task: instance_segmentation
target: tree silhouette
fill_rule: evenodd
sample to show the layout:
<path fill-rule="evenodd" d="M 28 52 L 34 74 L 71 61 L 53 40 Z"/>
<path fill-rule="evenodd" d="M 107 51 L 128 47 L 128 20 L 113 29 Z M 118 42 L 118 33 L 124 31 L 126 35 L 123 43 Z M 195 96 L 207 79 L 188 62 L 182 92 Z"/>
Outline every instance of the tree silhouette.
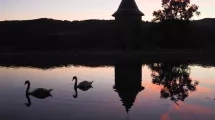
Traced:
<path fill-rule="evenodd" d="M 162 85 L 163 87 L 161 90 L 161 98 L 169 98 L 177 104 L 178 99 L 179 100 L 184 101 L 188 96 L 189 95 L 189 91 L 195 91 L 197 90 L 196 87 L 197 86 L 199 82 L 198 81 L 194 81 L 189 77 L 190 73 L 190 69 L 188 66 L 188 64 L 176 64 L 158 63 L 153 63 L 155 64 L 150 64 L 149 67 L 152 71 L 152 75 L 151 73 L 152 79 L 152 83 L 158 85 Z"/>
<path fill-rule="evenodd" d="M 151 21 L 157 22 L 167 20 L 190 20 L 194 15 L 195 13 L 198 17 L 200 14 L 200 12 L 198 10 L 199 7 L 198 6 L 194 4 L 190 4 L 190 0 L 162 0 L 162 8 L 163 8 L 162 10 L 158 10 L 153 12 L 153 16 L 156 17 Z"/>

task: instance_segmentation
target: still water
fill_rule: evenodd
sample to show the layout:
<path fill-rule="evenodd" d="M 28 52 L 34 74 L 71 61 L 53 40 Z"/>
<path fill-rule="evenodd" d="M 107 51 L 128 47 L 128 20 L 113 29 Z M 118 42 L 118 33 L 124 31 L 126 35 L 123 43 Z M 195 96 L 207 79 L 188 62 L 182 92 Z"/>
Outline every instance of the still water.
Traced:
<path fill-rule="evenodd" d="M 0 67 L 0 119 L 3 120 L 83 120 L 157 120 L 215 120 L 215 68 L 204 68 L 200 66 L 183 66 L 183 65 L 175 67 L 171 65 L 159 65 L 154 64 L 149 67 L 149 65 L 144 65 L 133 67 L 115 67 L 90 67 L 78 66 L 61 67 L 45 70 L 35 68 L 21 67 L 12 68 Z M 51 92 L 52 95 L 44 99 L 39 99 L 29 95 L 31 104 L 28 108 L 25 103 L 28 103 L 25 93 L 27 85 L 23 85 L 27 79 L 31 82 L 30 91 L 40 88 L 54 89 Z M 77 76 L 78 80 L 78 83 L 85 80 L 89 81 L 93 81 L 92 86 L 89 90 L 83 91 L 77 88 L 77 98 L 72 97 L 75 95 L 74 85 L 75 81 L 72 81 L 73 76 Z"/>

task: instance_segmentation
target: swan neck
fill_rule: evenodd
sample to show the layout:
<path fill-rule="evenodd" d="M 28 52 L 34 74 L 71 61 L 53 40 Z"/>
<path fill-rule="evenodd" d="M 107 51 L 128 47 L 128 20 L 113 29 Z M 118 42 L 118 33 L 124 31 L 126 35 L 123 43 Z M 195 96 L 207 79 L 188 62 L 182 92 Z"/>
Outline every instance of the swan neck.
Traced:
<path fill-rule="evenodd" d="M 78 94 L 77 91 L 77 87 L 74 87 L 75 93 L 76 94 L 72 96 L 75 98 L 77 98 Z"/>
<path fill-rule="evenodd" d="M 77 87 L 77 79 L 75 79 L 74 89 L 75 88 Z"/>
<path fill-rule="evenodd" d="M 30 106 L 31 106 L 31 100 L 28 94 L 26 94 L 27 101 L 28 101 L 27 105 Z"/>
<path fill-rule="evenodd" d="M 30 84 L 30 83 L 27 83 L 28 87 L 27 85 L 26 94 L 27 96 L 29 94 Z"/>

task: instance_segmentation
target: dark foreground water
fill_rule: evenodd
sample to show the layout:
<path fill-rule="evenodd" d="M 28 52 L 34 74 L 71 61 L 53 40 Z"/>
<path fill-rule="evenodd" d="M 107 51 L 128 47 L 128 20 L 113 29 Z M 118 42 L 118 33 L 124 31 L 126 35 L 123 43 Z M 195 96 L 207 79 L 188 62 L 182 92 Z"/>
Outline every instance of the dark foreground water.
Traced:
<path fill-rule="evenodd" d="M 153 64 L 149 65 L 138 65 L 123 67 L 123 65 L 119 65 L 114 67 L 96 67 L 92 68 L 88 67 L 76 67 L 72 66 L 68 67 L 61 67 L 45 70 L 33 68 L 21 67 L 12 68 L 0 67 L 0 119 L 3 120 L 215 120 L 215 68 L 204 68 L 199 66 L 195 66 L 162 64 Z M 48 97 L 44 99 L 39 99 L 32 96 L 29 96 L 31 104 L 27 107 L 25 103 L 29 103 L 25 94 L 27 85 L 23 85 L 27 79 L 31 82 L 30 91 L 36 88 L 41 88 L 54 89 L 51 93 L 53 97 Z M 78 83 L 84 80 L 91 81 L 93 80 L 92 88 L 86 91 L 77 90 L 77 98 L 72 97 L 75 95 L 73 76 L 78 76 Z"/>

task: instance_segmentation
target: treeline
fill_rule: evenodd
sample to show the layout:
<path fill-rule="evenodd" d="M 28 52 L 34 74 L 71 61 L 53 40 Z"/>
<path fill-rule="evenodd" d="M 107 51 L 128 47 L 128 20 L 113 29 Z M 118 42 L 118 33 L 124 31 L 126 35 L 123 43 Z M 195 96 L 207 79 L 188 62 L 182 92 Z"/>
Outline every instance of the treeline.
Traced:
<path fill-rule="evenodd" d="M 153 47 L 157 48 L 178 49 L 213 49 L 215 35 L 213 31 L 215 30 L 215 19 L 202 19 L 204 20 L 194 21 L 188 21 L 172 20 L 168 20 L 158 23 L 153 23 L 148 26 L 143 33 L 146 41 L 146 43 L 148 43 Z"/>
<path fill-rule="evenodd" d="M 0 22 L 0 35 L 1 47 L 5 47 L 14 49 L 43 50 L 66 49 L 64 50 L 71 49 L 77 49 L 99 48 L 103 48 L 101 44 L 107 45 L 109 42 L 107 36 L 103 34 L 109 33 L 113 30 L 109 30 L 114 26 L 112 25 L 113 21 L 103 20 L 96 20 L 74 21 L 73 22 L 67 21 L 63 21 L 43 18 L 41 19 L 21 21 L 4 21 Z"/>
<path fill-rule="evenodd" d="M 14 50 L 66 50 L 93 49 L 100 50 L 104 49 L 109 50 L 118 50 L 125 49 L 123 40 L 127 37 L 116 25 L 115 21 L 111 20 L 96 20 L 74 21 L 65 21 L 42 18 L 42 19 L 19 21 L 4 21 L 0 22 L 0 45 L 1 51 Z M 213 31 L 215 30 L 215 19 L 204 19 L 202 20 L 188 22 L 180 21 L 166 21 L 158 23 L 146 22 L 142 22 L 142 24 L 132 31 L 132 37 L 135 42 L 137 38 L 138 43 L 134 43 L 134 49 L 188 49 L 213 49 L 215 35 Z"/>

